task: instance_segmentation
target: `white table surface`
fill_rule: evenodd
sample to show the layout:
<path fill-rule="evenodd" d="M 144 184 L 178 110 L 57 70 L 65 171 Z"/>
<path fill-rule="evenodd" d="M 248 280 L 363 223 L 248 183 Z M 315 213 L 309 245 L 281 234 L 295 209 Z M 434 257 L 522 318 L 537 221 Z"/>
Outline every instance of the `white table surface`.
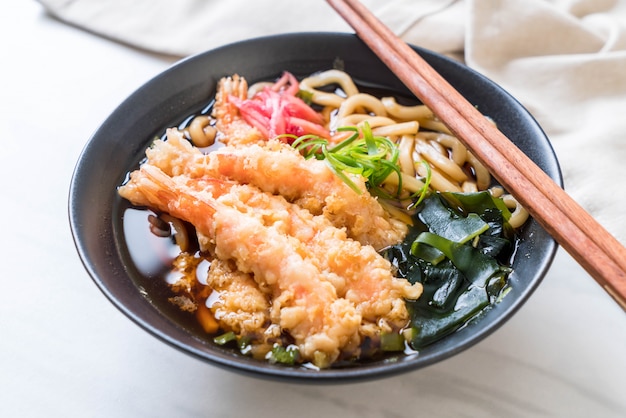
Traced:
<path fill-rule="evenodd" d="M 338 385 L 294 385 L 246 377 L 205 364 L 162 343 L 128 320 L 102 295 L 83 268 L 75 250 L 69 228 L 67 210 L 68 189 L 74 165 L 89 136 L 117 105 L 138 86 L 170 65 L 174 60 L 138 51 L 60 23 L 46 16 L 35 1 L 14 2 L 0 27 L 1 50 L 0 127 L 2 146 L 0 153 L 2 238 L 0 245 L 2 288 L 0 292 L 0 417 L 279 417 L 284 416 L 313 417 L 622 417 L 626 416 L 626 315 L 562 249 L 540 288 L 514 318 L 483 342 L 444 362 L 406 374 L 377 381 Z"/>

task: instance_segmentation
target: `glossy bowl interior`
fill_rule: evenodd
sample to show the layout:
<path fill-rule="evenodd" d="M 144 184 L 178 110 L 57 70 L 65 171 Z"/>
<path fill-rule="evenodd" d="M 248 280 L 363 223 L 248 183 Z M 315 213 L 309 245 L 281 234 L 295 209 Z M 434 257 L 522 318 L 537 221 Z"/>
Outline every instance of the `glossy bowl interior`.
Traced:
<path fill-rule="evenodd" d="M 260 38 L 229 45 L 182 60 L 143 85 L 112 113 L 89 140 L 78 161 L 71 183 L 69 198 L 69 219 L 77 251 L 88 273 L 107 298 L 120 310 L 141 327 L 168 344 L 217 366 L 256 376 L 312 382 L 333 382 L 375 378 L 416 369 L 443 360 L 473 345 L 494 331 L 512 316 L 537 287 L 551 264 L 557 245 L 539 225 L 531 220 L 524 228 L 510 278 L 511 291 L 505 298 L 462 329 L 421 351 L 417 356 L 400 355 L 380 361 L 342 369 L 314 370 L 274 365 L 254 360 L 214 344 L 174 318 L 154 303 L 137 281 L 137 274 L 127 250 L 121 223 L 120 202 L 116 189 L 141 158 L 150 141 L 167 127 L 177 125 L 186 116 L 203 108 L 215 93 L 216 84 L 221 77 L 237 73 L 246 77 L 249 82 L 273 79 L 286 70 L 300 76 L 335 67 L 343 68 L 362 84 L 381 87 L 405 95 L 410 95 L 402 84 L 355 35 L 334 33 L 299 33 Z M 548 139 L 531 115 L 511 96 L 489 80 L 455 61 L 425 50 L 415 48 L 423 57 L 484 114 L 489 115 L 512 141 L 558 183 L 562 183 L 558 162 Z"/>

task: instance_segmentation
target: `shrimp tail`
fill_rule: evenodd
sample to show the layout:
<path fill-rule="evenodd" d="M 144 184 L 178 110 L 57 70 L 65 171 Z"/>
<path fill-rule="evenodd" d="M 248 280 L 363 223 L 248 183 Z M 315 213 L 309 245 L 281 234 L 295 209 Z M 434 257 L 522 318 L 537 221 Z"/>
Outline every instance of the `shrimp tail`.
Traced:
<path fill-rule="evenodd" d="M 216 211 L 215 205 L 208 199 L 203 199 L 196 195 L 192 195 L 186 191 L 187 187 L 180 187 L 175 180 L 156 167 L 147 164 L 141 167 L 140 171 L 143 175 L 142 180 L 142 191 L 153 204 L 157 204 L 163 210 L 175 216 L 181 213 L 181 209 L 194 208 L 196 213 L 200 212 L 209 217 L 214 215 Z"/>

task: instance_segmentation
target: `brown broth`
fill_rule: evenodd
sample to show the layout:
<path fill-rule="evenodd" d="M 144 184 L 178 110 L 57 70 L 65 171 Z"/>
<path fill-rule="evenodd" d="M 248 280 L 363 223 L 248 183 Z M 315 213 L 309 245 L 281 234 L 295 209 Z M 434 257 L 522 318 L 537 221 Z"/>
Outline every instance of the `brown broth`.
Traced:
<path fill-rule="evenodd" d="M 198 339 L 208 343 L 212 342 L 213 334 L 207 334 L 197 320 L 194 312 L 183 311 L 169 300 L 178 295 L 170 287 L 179 277 L 173 270 L 172 263 L 181 252 L 180 248 L 176 243 L 173 235 L 166 237 L 160 237 L 151 232 L 148 216 L 155 214 L 150 209 L 134 207 L 120 197 L 118 212 L 120 216 L 125 246 L 131 264 L 132 278 L 136 286 L 145 297 L 159 312 Z M 202 284 L 202 275 L 203 271 L 198 269 L 198 279 Z M 204 276 L 208 271 L 208 263 L 204 269 Z"/>

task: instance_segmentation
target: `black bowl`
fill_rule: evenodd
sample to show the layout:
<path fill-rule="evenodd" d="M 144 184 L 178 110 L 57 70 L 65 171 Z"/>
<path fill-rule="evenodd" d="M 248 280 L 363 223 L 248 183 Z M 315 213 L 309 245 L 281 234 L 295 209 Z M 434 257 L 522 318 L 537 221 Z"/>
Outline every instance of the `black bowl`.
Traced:
<path fill-rule="evenodd" d="M 315 382 L 342 381 L 380 377 L 424 367 L 452 356 L 475 344 L 497 329 L 515 313 L 537 287 L 550 266 L 557 248 L 555 242 L 533 219 L 524 227 L 510 277 L 511 291 L 503 300 L 482 314 L 478 319 L 451 335 L 421 350 L 418 356 L 399 356 L 350 368 L 315 370 L 274 365 L 254 360 L 214 344 L 177 320 L 155 303 L 140 285 L 125 244 L 121 221 L 120 200 L 115 190 L 143 156 L 146 146 L 167 127 L 177 125 L 186 116 L 200 110 L 215 93 L 216 83 L 221 77 L 237 73 L 246 77 L 250 82 L 273 79 L 287 69 L 298 77 L 340 65 L 358 81 L 410 96 L 405 87 L 356 36 L 349 34 L 323 33 L 299 33 L 258 38 L 229 45 L 182 60 L 143 85 L 117 108 L 88 141 L 75 169 L 69 194 L 69 219 L 76 247 L 84 265 L 96 284 L 111 302 L 137 324 L 166 343 L 212 364 L 256 376 Z M 558 183 L 562 184 L 559 165 L 548 139 L 531 115 L 512 97 L 491 81 L 459 63 L 427 50 L 415 48 L 417 52 L 484 114 L 493 117 L 501 131 Z"/>

